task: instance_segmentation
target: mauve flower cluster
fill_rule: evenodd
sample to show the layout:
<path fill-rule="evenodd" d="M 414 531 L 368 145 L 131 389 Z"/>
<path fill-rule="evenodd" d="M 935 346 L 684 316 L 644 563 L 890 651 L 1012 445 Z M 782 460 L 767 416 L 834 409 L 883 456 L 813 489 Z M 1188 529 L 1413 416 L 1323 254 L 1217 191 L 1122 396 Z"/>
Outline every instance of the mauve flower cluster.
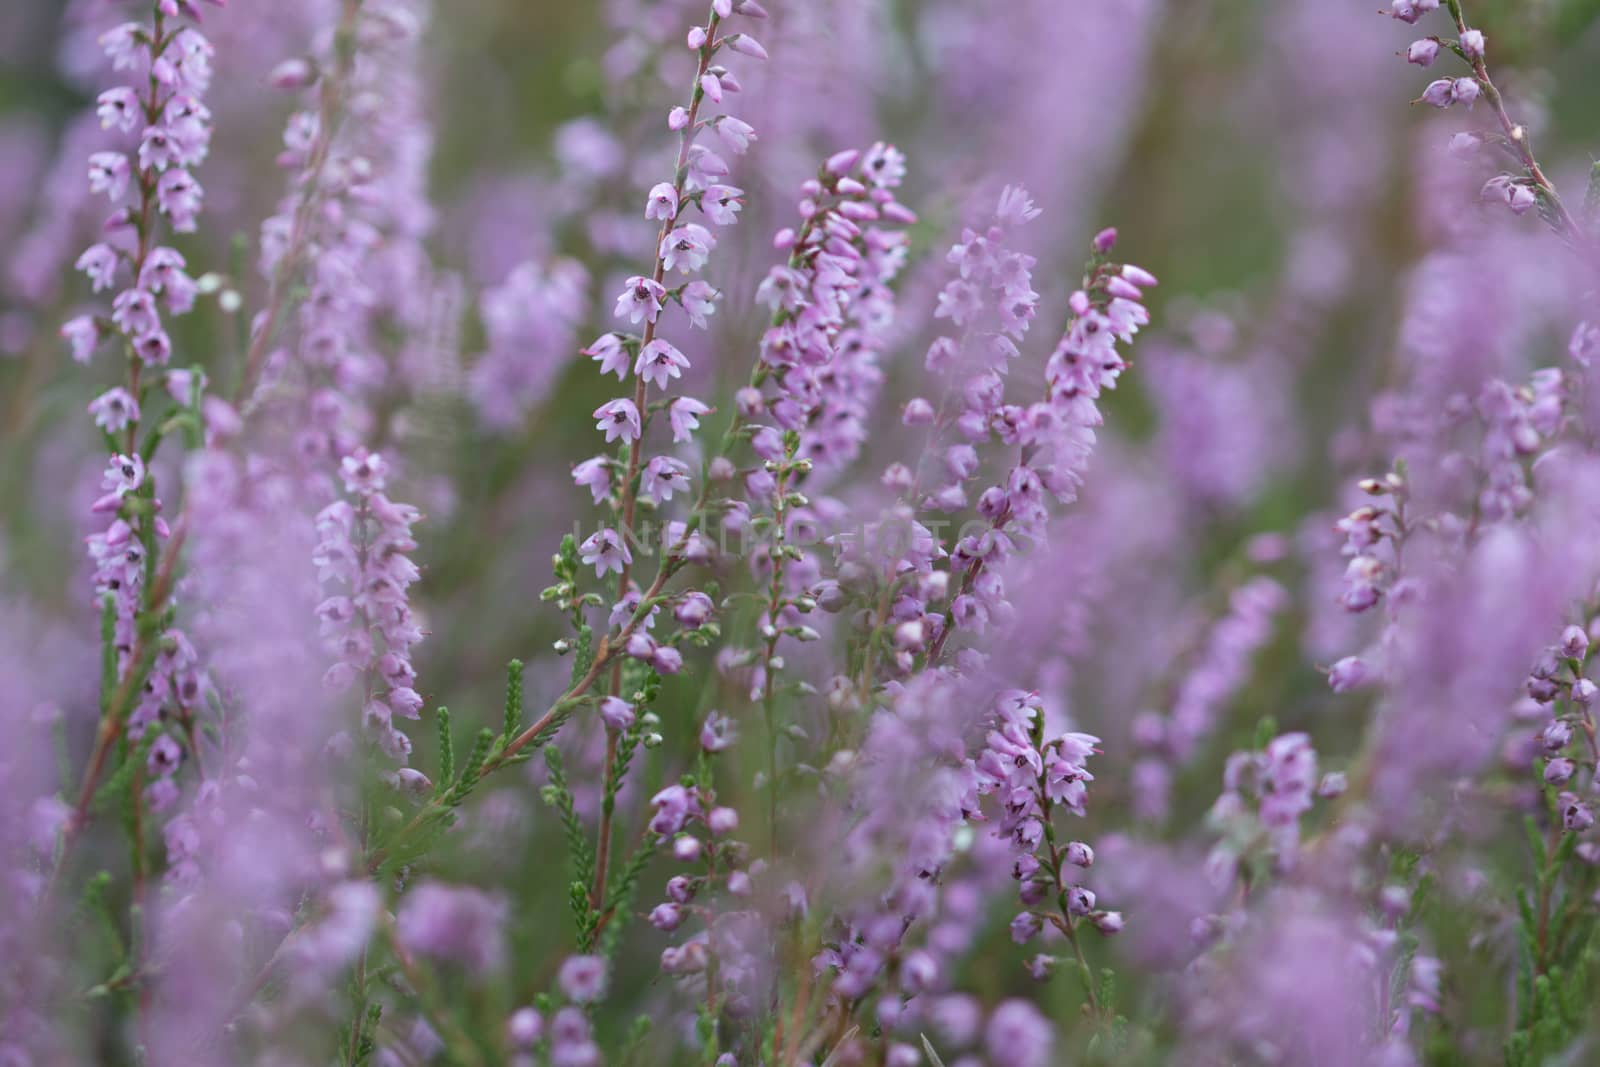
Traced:
<path fill-rule="evenodd" d="M 1412 1065 L 1583 1062 L 1595 1040 L 1587 1002 L 1600 972 L 1600 671 L 1600 166 L 1581 208 L 1532 140 L 1567 136 L 1498 64 L 1538 49 L 1505 12 L 1480 29 L 1459 0 L 1397 0 L 1362 21 L 1327 4 L 1246 13 L 1252 48 L 1158 0 L 1082 12 L 1021 0 L 1004 16 L 957 2 L 690 0 L 444 9 L 424 0 L 289 0 L 267 12 L 217 0 L 77 0 L 49 16 L 0 12 L 0 60 L 47 28 L 60 53 L 27 69 L 83 100 L 76 118 L 19 123 L 0 92 L 0 140 L 18 173 L 0 180 L 1 305 L 0 735 L 0 1065 L 85 1063 L 785 1067 L 1048 1067 L 1052 1064 Z M 1408 134 L 1402 81 L 1435 71 Z M 1102 193 L 1128 226 L 1086 229 Z"/>

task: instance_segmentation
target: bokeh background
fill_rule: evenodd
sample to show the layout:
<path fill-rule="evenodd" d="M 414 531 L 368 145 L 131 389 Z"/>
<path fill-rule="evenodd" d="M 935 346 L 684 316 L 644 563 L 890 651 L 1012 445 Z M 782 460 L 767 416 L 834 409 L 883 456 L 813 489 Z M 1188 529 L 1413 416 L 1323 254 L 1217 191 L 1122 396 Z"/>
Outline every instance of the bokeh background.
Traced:
<path fill-rule="evenodd" d="M 901 295 L 903 352 L 889 363 L 881 432 L 860 466 L 875 471 L 901 450 L 894 401 L 915 394 L 944 248 L 1001 183 L 1024 183 L 1045 212 L 1030 232 L 1044 307 L 1063 309 L 1090 234 L 1116 224 L 1121 255 L 1161 276 L 1151 300 L 1155 323 L 1116 395 L 1084 499 L 1060 528 L 1046 576 L 1021 596 L 1025 636 L 1010 653 L 1060 716 L 1107 739 L 1092 819 L 1098 832 L 1126 823 L 1151 794 L 1167 797 L 1136 819 L 1145 837 L 1182 838 L 1216 795 L 1221 759 L 1272 715 L 1282 729 L 1311 728 L 1333 763 L 1360 744 L 1362 701 L 1333 695 L 1318 668 L 1361 645 L 1362 635 L 1334 603 L 1341 564 L 1330 523 L 1350 505 L 1352 478 L 1386 468 L 1385 397 L 1428 371 L 1430 354 L 1472 345 L 1483 367 L 1512 375 L 1559 359 L 1570 324 L 1568 272 L 1533 218 L 1515 220 L 1476 200 L 1486 170 L 1443 151 L 1452 132 L 1485 118 L 1410 105 L 1430 76 L 1397 56 L 1412 37 L 1368 0 L 769 0 L 768 64 L 745 80 L 738 110 L 761 137 L 736 176 L 750 203 L 710 275 L 730 296 L 693 360 L 698 395 L 725 397 L 753 358 L 762 323 L 750 297 L 769 259 L 768 236 L 792 218 L 798 185 L 829 152 L 893 140 L 911 159 L 903 200 L 922 213 Z M 453 0 L 432 12 L 417 106 L 432 132 L 414 147 L 430 191 L 427 282 L 413 295 L 434 327 L 406 353 L 411 398 L 382 419 L 410 496 L 426 510 L 416 602 L 431 632 L 418 661 L 424 694 L 469 723 L 494 721 L 508 658 L 528 661 L 530 705 L 560 692 L 568 666 L 549 650 L 562 621 L 538 602 L 554 545 L 588 505 L 566 471 L 595 449 L 589 411 L 611 394 L 575 350 L 606 327 L 616 281 L 648 255 L 652 229 L 638 215 L 645 190 L 669 171 L 664 117 L 689 74 L 681 34 L 696 6 L 676 0 Z M 96 0 L 4 0 L 0 21 L 0 659 L 26 663 L 29 690 L 0 697 L 62 715 L 71 752 L 93 731 L 96 628 L 81 538 L 104 458 L 81 409 L 118 374 L 109 358 L 85 369 L 69 361 L 56 330 L 89 296 L 69 267 L 100 222 L 81 175 L 98 130 L 91 104 L 105 75 L 92 39 L 114 5 Z M 285 189 L 275 158 L 291 101 L 265 86 L 275 64 L 305 52 L 320 5 L 286 0 L 266 19 L 241 0 L 209 21 L 217 45 L 216 148 L 200 174 L 209 194 L 201 233 L 180 242 L 196 272 L 215 271 L 253 300 L 255 231 Z M 1600 137 L 1600 4 L 1592 0 L 1472 0 L 1502 87 L 1559 187 L 1578 199 Z M 499 885 L 515 901 L 517 959 L 558 959 L 567 885 L 558 870 L 559 832 L 538 803 L 531 781 L 498 783 L 453 849 L 465 877 Z M 1139 714 L 1190 702 L 1214 705 L 1220 721 L 1201 759 L 1173 773 L 1137 757 Z M 245 324 L 209 302 L 183 321 L 174 343 L 218 382 L 234 382 Z M 996 995 L 1028 986 L 1018 951 L 970 959 L 967 981 Z M 669 685 L 664 714 L 683 737 L 703 688 L 726 684 L 709 674 Z M 645 958 L 661 947 L 643 938 L 625 1005 L 665 996 Z M 563 742 L 578 771 L 599 761 L 598 731 L 578 725 Z M 1243 651 L 1197 680 L 1190 665 L 1231 641 Z M 1456 976 L 1463 1005 L 1490 1004 L 1495 991 Z M 1138 961 L 1147 944 L 1132 936 L 1101 954 Z M 537 990 L 549 975 L 527 972 L 517 982 Z"/>

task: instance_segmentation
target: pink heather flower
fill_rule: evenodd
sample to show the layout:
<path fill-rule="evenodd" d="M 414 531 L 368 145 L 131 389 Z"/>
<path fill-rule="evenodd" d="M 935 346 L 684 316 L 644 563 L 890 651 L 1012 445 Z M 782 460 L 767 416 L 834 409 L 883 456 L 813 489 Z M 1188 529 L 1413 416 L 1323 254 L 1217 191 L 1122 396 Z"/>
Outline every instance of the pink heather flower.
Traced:
<path fill-rule="evenodd" d="M 716 302 L 717 290 L 704 280 L 696 280 L 685 286 L 681 293 L 680 300 L 692 327 L 702 329 L 707 328 L 707 318 L 716 311 Z"/>
<path fill-rule="evenodd" d="M 75 268 L 83 272 L 90 278 L 94 292 L 99 292 L 112 286 L 119 259 L 117 253 L 110 246 L 103 243 L 97 243 L 86 250 L 76 261 Z"/>
<path fill-rule="evenodd" d="M 347 492 L 354 494 L 364 495 L 383 490 L 386 483 L 387 465 L 381 454 L 371 452 L 359 447 L 355 452 L 343 458 L 340 463 L 340 474 Z"/>
<path fill-rule="evenodd" d="M 1453 90 L 1454 82 L 1450 79 L 1439 79 L 1430 83 L 1424 90 L 1419 101 L 1438 108 L 1448 108 L 1454 100 Z"/>
<path fill-rule="evenodd" d="M 163 174 L 157 184 L 157 202 L 159 210 L 168 217 L 174 229 L 179 232 L 193 232 L 203 197 L 203 189 L 185 169 L 172 169 Z"/>
<path fill-rule="evenodd" d="M 667 222 L 676 216 L 678 208 L 678 192 L 671 183 L 658 183 L 649 192 L 645 214 L 645 219 L 658 219 Z"/>
<path fill-rule="evenodd" d="M 61 336 L 67 340 L 71 347 L 73 361 L 87 365 L 100 341 L 99 327 L 95 318 L 89 315 L 82 315 L 65 322 L 60 330 Z"/>
<path fill-rule="evenodd" d="M 134 351 L 140 360 L 147 365 L 162 366 L 169 360 L 171 355 L 171 346 L 169 337 L 164 330 L 156 329 L 145 333 L 133 341 Z"/>
<path fill-rule="evenodd" d="M 144 30 L 137 23 L 125 22 L 102 34 L 98 41 L 108 58 L 112 59 L 113 69 L 118 70 L 134 67 L 146 50 Z"/>
<path fill-rule="evenodd" d="M 127 191 L 131 175 L 130 166 L 126 156 L 117 152 L 98 152 L 91 155 L 89 162 L 89 184 L 92 195 L 106 194 L 113 203 L 122 200 Z"/>
<path fill-rule="evenodd" d="M 558 973 L 558 984 L 562 992 L 568 999 L 578 1003 L 589 1003 L 599 999 L 605 988 L 606 967 L 604 959 L 598 956 L 572 956 L 564 961 Z"/>
<path fill-rule="evenodd" d="M 668 118 L 668 129 L 675 132 L 680 131 L 688 125 L 688 110 L 681 106 L 671 108 Z"/>
<path fill-rule="evenodd" d="M 714 121 L 714 128 L 725 146 L 736 155 L 742 155 L 747 151 L 750 143 L 758 139 L 752 126 L 734 116 L 724 115 Z"/>
<path fill-rule="evenodd" d="M 146 290 L 134 288 L 122 291 L 114 300 L 112 319 L 121 331 L 132 337 L 138 337 L 160 328 L 160 321 L 153 295 Z"/>
<path fill-rule="evenodd" d="M 140 417 L 140 410 L 137 401 L 123 387 L 115 387 L 100 395 L 89 405 L 88 410 L 97 426 L 109 433 L 116 433 Z"/>
<path fill-rule="evenodd" d="M 996 211 L 996 220 L 1003 226 L 1018 226 L 1039 216 L 1041 212 L 1034 204 L 1026 189 L 1020 186 L 1006 186 L 1002 191 Z"/>
<path fill-rule="evenodd" d="M 1537 196 L 1528 185 L 1515 181 L 1506 175 L 1498 175 L 1485 183 L 1480 195 L 1484 200 L 1497 200 L 1505 204 L 1517 215 L 1522 215 L 1537 203 Z"/>
<path fill-rule="evenodd" d="M 1451 98 L 1455 102 L 1464 104 L 1470 109 L 1480 94 L 1480 87 L 1476 79 L 1472 77 L 1460 77 L 1453 82 L 1451 88 Z"/>
<path fill-rule="evenodd" d="M 729 168 L 726 162 L 714 152 L 702 145 L 695 144 L 691 147 L 688 166 L 690 181 L 696 185 L 703 187 L 729 175 Z"/>
<path fill-rule="evenodd" d="M 837 176 L 844 175 L 853 169 L 862 156 L 858 149 L 846 149 L 829 156 L 824 163 L 824 170 L 829 174 Z"/>
<path fill-rule="evenodd" d="M 653 323 L 661 311 L 665 297 L 665 287 L 654 280 L 638 276 L 628 278 L 625 288 L 616 301 L 614 316 L 620 319 L 625 318 L 634 324 L 643 319 Z"/>
<path fill-rule="evenodd" d="M 709 595 L 698 591 L 692 591 L 683 595 L 674 609 L 674 617 L 680 624 L 689 629 L 698 629 L 706 623 L 713 613 L 714 605 Z"/>
<path fill-rule="evenodd" d="M 194 404 L 197 394 L 197 390 L 203 388 L 205 381 L 205 373 L 181 369 L 168 371 L 165 376 L 164 383 L 169 394 L 180 406 L 189 407 Z"/>
<path fill-rule="evenodd" d="M 1475 29 L 1468 29 L 1460 35 L 1459 42 L 1463 52 L 1469 59 L 1481 58 L 1485 54 L 1486 42 L 1484 34 L 1480 31 Z"/>
<path fill-rule="evenodd" d="M 142 107 L 135 91 L 127 87 L 118 87 L 105 91 L 98 96 L 97 111 L 102 127 L 106 129 L 116 128 L 121 132 L 130 132 L 142 116 Z"/>
<path fill-rule="evenodd" d="M 683 354 L 667 341 L 657 338 L 642 348 L 635 363 L 634 372 L 649 383 L 664 389 L 670 379 L 681 376 L 682 371 L 691 365 Z"/>
<path fill-rule="evenodd" d="M 1576 765 L 1572 760 L 1565 758 L 1556 758 L 1548 761 L 1543 774 L 1544 781 L 1548 784 L 1559 786 L 1563 785 L 1571 779 L 1576 772 Z"/>
<path fill-rule="evenodd" d="M 1019 999 L 1003 1001 L 994 1011 L 985 1028 L 984 1039 L 989 1061 L 999 1067 L 1046 1067 L 1053 1062 L 1054 1032 L 1050 1023 L 1031 1002 Z"/>
<path fill-rule="evenodd" d="M 899 186 L 903 180 L 907 171 L 906 156 L 894 146 L 883 142 L 877 142 L 867 152 L 863 160 L 863 170 L 868 180 L 874 185 L 880 188 L 893 188 Z"/>
<path fill-rule="evenodd" d="M 459 963 L 470 971 L 479 973 L 498 970 L 504 959 L 504 932 L 507 910 L 504 900 L 473 888 L 452 886 L 424 881 L 405 894 L 396 909 L 395 932 L 400 943 L 415 954 Z"/>
<path fill-rule="evenodd" d="M 1372 672 L 1364 661 L 1354 656 L 1347 656 L 1333 664 L 1328 673 L 1328 681 L 1331 689 L 1336 693 L 1343 693 L 1360 687 L 1372 678 Z"/>
<path fill-rule="evenodd" d="M 657 672 L 663 675 L 672 675 L 678 673 L 683 667 L 683 656 L 676 648 L 665 645 L 659 645 L 654 651 L 650 658 L 651 665 Z"/>
<path fill-rule="evenodd" d="M 688 273 L 699 270 L 703 267 L 716 243 L 715 237 L 705 227 L 691 223 L 676 229 L 667 235 L 660 244 L 659 253 L 665 269 Z"/>
<path fill-rule="evenodd" d="M 138 152 L 139 166 L 142 171 L 165 171 L 176 159 L 177 150 L 171 132 L 162 125 L 146 127 L 141 137 L 141 142 Z"/>
<path fill-rule="evenodd" d="M 691 439 L 693 433 L 699 426 L 699 417 L 710 412 L 711 408 L 694 398 L 685 396 L 675 398 L 669 403 L 668 416 L 674 442 L 685 442 Z"/>
<path fill-rule="evenodd" d="M 303 58 L 291 58 L 281 62 L 268 73 L 268 83 L 275 88 L 285 90 L 297 90 L 306 88 L 315 82 L 317 75 L 315 68 Z"/>
<path fill-rule="evenodd" d="M 727 36 L 721 41 L 734 51 L 759 60 L 765 60 L 769 58 L 766 50 L 756 39 L 749 35 L 740 33 Z"/>
<path fill-rule="evenodd" d="M 623 540 L 613 529 L 603 528 L 585 539 L 579 547 L 580 557 L 585 564 L 593 566 L 597 577 L 602 577 L 610 570 L 621 574 L 624 564 L 631 564 L 631 553 Z"/>
<path fill-rule="evenodd" d="M 137 453 L 129 455 L 115 454 L 109 458 L 107 468 L 102 480 L 102 488 L 120 498 L 136 490 L 143 484 L 145 475 L 145 464 Z"/>
<path fill-rule="evenodd" d="M 714 184 L 709 186 L 703 191 L 700 202 L 701 209 L 714 225 L 723 226 L 734 225 L 737 221 L 737 215 L 742 207 L 743 190 L 733 186 Z"/>
<path fill-rule="evenodd" d="M 615 696 L 607 696 L 601 700 L 599 708 L 600 715 L 607 728 L 620 732 L 629 729 L 637 719 L 633 705 Z"/>
<path fill-rule="evenodd" d="M 790 312 L 798 310 L 805 302 L 806 280 L 800 273 L 788 267 L 774 265 L 757 288 L 756 301 L 767 306 L 775 313 L 780 310 Z"/>
<path fill-rule="evenodd" d="M 625 379 L 628 365 L 628 355 L 621 337 L 614 333 L 606 333 L 580 352 L 599 362 L 601 374 L 615 373 L 619 380 Z"/>
<path fill-rule="evenodd" d="M 1426 38 L 1414 42 L 1407 48 L 1406 57 L 1408 62 L 1424 67 L 1431 66 L 1437 56 L 1440 46 L 1436 39 Z"/>
<path fill-rule="evenodd" d="M 585 460 L 574 466 L 572 474 L 575 484 L 590 488 L 594 504 L 599 504 L 605 500 L 610 491 L 609 461 L 603 456 L 596 456 Z"/>
<path fill-rule="evenodd" d="M 1159 283 L 1157 277 L 1142 268 L 1132 264 L 1124 264 L 1119 275 L 1124 279 L 1141 288 L 1149 288 L 1156 287 Z"/>
<path fill-rule="evenodd" d="M 146 258 L 138 283 L 141 288 L 161 293 L 171 313 L 182 314 L 192 309 L 199 287 L 183 270 L 187 263 L 181 253 L 166 247 L 160 247 L 152 250 Z"/>
<path fill-rule="evenodd" d="M 639 438 L 641 431 L 640 415 L 632 400 L 624 398 L 619 398 L 602 405 L 593 412 L 593 417 L 597 420 L 596 428 L 604 432 L 606 443 L 619 439 L 627 443 L 631 443 Z"/>
<path fill-rule="evenodd" d="M 734 743 L 736 734 L 732 721 L 717 711 L 713 710 L 708 713 L 700 734 L 700 745 L 705 752 L 713 754 L 724 750 Z"/>
<path fill-rule="evenodd" d="M 708 72 L 699 78 L 699 83 L 706 96 L 716 103 L 721 103 L 723 99 L 723 83 L 715 73 Z"/>
<path fill-rule="evenodd" d="M 645 496 L 656 503 L 670 500 L 675 492 L 687 492 L 690 487 L 687 463 L 671 457 L 658 456 L 652 458 L 645 466 L 642 476 L 642 491 Z"/>

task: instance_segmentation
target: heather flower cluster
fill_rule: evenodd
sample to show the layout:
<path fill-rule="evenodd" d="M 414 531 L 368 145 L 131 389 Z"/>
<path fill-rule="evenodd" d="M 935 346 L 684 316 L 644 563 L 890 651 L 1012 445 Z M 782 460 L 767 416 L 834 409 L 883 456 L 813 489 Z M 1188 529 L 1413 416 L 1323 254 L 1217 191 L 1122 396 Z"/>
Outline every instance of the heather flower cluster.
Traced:
<path fill-rule="evenodd" d="M 1474 0 L 1393 0 L 1382 10 L 1261 4 L 1201 26 L 1156 0 L 1089 8 L 1019 0 L 999 20 L 958 0 L 613 0 L 550 6 L 417 0 L 15 0 L 1 20 L 0 147 L 0 626 L 0 1064 L 935 1067 L 1587 1063 L 1600 965 L 1600 175 L 1581 125 L 1594 100 L 1577 57 L 1597 16 L 1582 4 L 1478 11 Z"/>

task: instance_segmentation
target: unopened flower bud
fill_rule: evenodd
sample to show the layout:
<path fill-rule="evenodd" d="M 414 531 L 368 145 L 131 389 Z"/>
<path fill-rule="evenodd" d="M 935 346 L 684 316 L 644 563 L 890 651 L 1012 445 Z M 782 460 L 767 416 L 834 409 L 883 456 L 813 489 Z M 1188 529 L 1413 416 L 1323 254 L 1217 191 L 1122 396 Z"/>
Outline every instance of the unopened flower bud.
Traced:
<path fill-rule="evenodd" d="M 1425 38 L 1414 42 L 1407 48 L 1406 57 L 1408 62 L 1424 67 L 1430 66 L 1437 56 L 1440 47 L 1437 39 Z"/>
<path fill-rule="evenodd" d="M 1103 935 L 1114 935 L 1120 933 L 1124 927 L 1124 919 L 1121 913 L 1116 911 L 1101 911 L 1090 914 L 1090 920 Z"/>

